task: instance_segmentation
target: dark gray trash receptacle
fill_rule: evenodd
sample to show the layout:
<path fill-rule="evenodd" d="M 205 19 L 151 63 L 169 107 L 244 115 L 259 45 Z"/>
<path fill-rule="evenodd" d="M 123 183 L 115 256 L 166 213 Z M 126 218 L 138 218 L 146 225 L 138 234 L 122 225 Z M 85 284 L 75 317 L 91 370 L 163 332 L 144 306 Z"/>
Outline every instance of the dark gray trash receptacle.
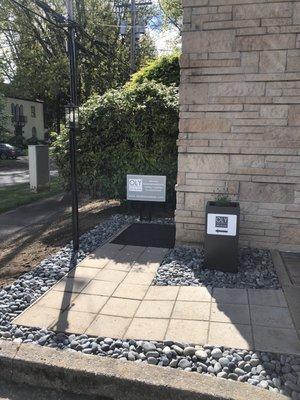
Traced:
<path fill-rule="evenodd" d="M 206 208 L 206 219 L 205 242 L 205 260 L 206 266 L 210 269 L 216 269 L 221 271 L 234 273 L 238 272 L 238 249 L 239 227 L 240 208 L 238 203 L 234 203 L 230 202 L 228 206 L 220 206 L 216 205 L 216 202 L 208 202 Z"/>

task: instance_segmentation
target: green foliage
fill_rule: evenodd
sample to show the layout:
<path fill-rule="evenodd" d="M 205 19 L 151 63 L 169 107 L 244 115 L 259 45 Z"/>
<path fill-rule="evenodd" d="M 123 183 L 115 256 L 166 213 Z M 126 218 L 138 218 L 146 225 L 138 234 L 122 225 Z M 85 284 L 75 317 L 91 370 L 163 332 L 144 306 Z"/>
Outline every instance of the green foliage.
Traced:
<path fill-rule="evenodd" d="M 218 206 L 222 207 L 226 207 L 230 205 L 230 198 L 229 200 L 228 196 L 224 195 L 223 196 L 219 196 L 215 202 L 215 205 Z"/>
<path fill-rule="evenodd" d="M 133 75 L 129 83 L 129 86 L 134 86 L 142 83 L 148 80 L 152 80 L 157 82 L 162 83 L 167 86 L 174 84 L 175 86 L 179 86 L 180 78 L 180 74 L 179 55 L 180 54 L 176 53 L 168 56 L 162 56 L 152 61 Z"/>
<path fill-rule="evenodd" d="M 159 3 L 162 10 L 168 22 L 172 24 L 177 28 L 180 30 L 182 29 L 182 21 L 183 11 L 182 4 L 181 0 L 159 0 Z"/>
<path fill-rule="evenodd" d="M 42 5 L 45 3 L 61 15 L 66 13 L 65 0 L 54 0 L 43 2 L 31 1 L 18 2 L 29 8 L 31 12 L 14 4 L 9 0 L 2 0 L 0 8 L 0 44 L 4 48 L 0 58 L 0 76 L 10 83 L 12 93 L 23 97 L 44 99 L 46 122 L 47 126 L 52 126 L 54 122 L 58 125 L 63 113 L 63 105 L 68 104 L 69 90 L 69 68 L 66 50 L 66 27 L 52 18 L 52 24 L 37 16 L 51 18 L 51 13 L 46 13 Z M 126 82 L 129 76 L 130 35 L 125 38 L 120 37 L 116 13 L 111 0 L 75 0 L 74 5 L 74 10 L 77 23 L 76 36 L 78 52 L 78 93 L 81 104 L 85 101 L 94 93 L 103 93 L 109 89 L 118 87 Z M 141 41 L 137 66 L 154 55 L 154 49 L 150 38 L 146 34 Z M 151 16 L 144 6 L 143 22 L 147 22 Z"/>
<path fill-rule="evenodd" d="M 98 195 L 103 197 L 124 199 L 126 190 L 126 174 L 158 174 L 167 175 L 167 180 L 169 200 L 174 196 L 177 168 L 177 153 L 176 140 L 178 136 L 178 90 L 174 87 L 170 87 L 154 82 L 148 81 L 139 85 L 126 87 L 120 90 L 111 90 L 101 96 L 97 95 L 92 96 L 81 109 L 81 128 L 77 135 L 78 159 L 78 178 L 80 190 L 87 192 L 94 196 Z M 68 141 L 67 130 L 63 129 L 60 135 L 52 134 L 53 141 L 52 153 L 60 170 L 60 174 L 67 183 L 69 179 Z"/>

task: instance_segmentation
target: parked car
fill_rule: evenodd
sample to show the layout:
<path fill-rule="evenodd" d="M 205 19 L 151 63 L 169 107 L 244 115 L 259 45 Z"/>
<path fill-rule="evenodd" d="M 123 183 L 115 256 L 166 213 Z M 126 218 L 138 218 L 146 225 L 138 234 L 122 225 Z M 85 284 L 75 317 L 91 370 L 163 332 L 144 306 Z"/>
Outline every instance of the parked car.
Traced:
<path fill-rule="evenodd" d="M 15 159 L 19 156 L 15 147 L 10 145 L 11 144 L 4 143 L 0 143 L 0 159 L 4 160 L 9 159 Z"/>

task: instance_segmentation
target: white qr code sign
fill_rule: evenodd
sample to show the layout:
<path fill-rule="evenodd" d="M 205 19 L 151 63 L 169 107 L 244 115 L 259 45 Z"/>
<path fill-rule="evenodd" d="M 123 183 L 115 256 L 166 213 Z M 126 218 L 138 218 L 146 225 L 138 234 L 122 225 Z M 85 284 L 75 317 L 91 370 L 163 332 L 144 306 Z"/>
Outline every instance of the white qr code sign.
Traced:
<path fill-rule="evenodd" d="M 223 214 L 216 214 L 208 213 L 207 216 L 207 234 L 214 235 L 236 236 L 237 232 L 237 215 Z"/>

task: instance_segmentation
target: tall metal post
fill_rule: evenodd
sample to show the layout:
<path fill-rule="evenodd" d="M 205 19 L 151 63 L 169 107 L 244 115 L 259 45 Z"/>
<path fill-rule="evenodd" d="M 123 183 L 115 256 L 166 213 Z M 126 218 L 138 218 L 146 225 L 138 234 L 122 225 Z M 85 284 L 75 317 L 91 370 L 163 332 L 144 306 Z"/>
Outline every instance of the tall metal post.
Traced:
<path fill-rule="evenodd" d="M 137 15 L 136 2 L 135 0 L 131 0 L 131 39 L 130 58 L 130 71 L 132 75 L 136 70 L 136 25 Z"/>
<path fill-rule="evenodd" d="M 73 248 L 76 253 L 79 249 L 79 230 L 78 207 L 77 173 L 76 162 L 76 128 L 74 123 L 70 125 L 69 136 L 70 156 L 71 178 L 72 207 L 72 218 Z M 70 80 L 70 94 L 71 102 L 74 106 L 78 106 L 77 87 L 77 76 L 76 53 L 75 33 L 74 20 L 73 0 L 67 0 L 68 28 L 68 54 L 69 58 Z"/>

